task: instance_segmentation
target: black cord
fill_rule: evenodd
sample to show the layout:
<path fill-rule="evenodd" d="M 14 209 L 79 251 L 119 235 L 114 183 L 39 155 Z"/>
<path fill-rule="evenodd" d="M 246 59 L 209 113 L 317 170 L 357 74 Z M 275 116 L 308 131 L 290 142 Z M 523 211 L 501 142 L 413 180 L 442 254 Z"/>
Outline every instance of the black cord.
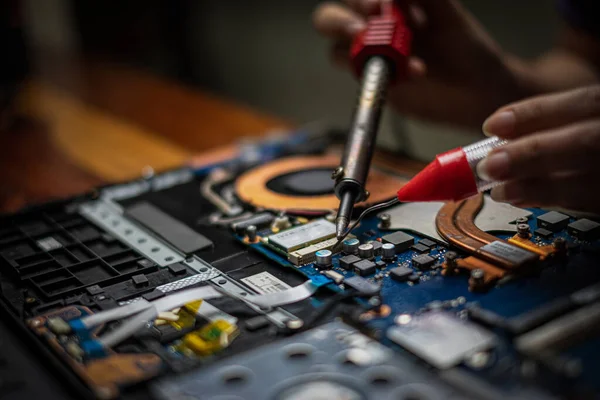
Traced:
<path fill-rule="evenodd" d="M 364 217 L 368 214 L 378 210 L 392 206 L 399 203 L 398 197 L 392 200 L 374 205 L 366 209 L 360 214 L 358 218 L 346 231 L 341 238 L 338 239 L 338 241 L 334 247 L 344 240 L 347 235 L 355 229 Z"/>

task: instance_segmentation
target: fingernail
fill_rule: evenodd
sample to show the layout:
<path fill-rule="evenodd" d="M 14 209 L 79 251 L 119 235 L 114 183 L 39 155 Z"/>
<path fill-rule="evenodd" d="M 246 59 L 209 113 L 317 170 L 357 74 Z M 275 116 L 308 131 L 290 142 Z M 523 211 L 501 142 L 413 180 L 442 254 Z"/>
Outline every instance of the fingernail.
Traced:
<path fill-rule="evenodd" d="M 360 32 L 366 28 L 366 26 L 365 22 L 361 21 L 356 21 L 349 24 L 346 29 L 349 35 L 354 35 Z"/>
<path fill-rule="evenodd" d="M 482 179 L 490 181 L 505 179 L 509 173 L 510 165 L 510 160 L 508 154 L 502 151 L 500 151 L 490 155 L 477 164 L 476 169 L 477 175 Z"/>
<path fill-rule="evenodd" d="M 486 136 L 506 136 L 512 134 L 515 128 L 516 124 L 516 119 L 515 115 L 513 111 L 504 111 L 492 115 L 484 122 L 482 127 L 483 131 Z"/>

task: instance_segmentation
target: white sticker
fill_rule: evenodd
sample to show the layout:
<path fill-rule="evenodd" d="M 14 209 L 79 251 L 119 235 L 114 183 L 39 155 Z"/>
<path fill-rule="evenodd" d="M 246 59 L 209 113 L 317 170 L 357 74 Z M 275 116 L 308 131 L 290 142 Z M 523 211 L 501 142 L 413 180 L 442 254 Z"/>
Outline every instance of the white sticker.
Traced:
<path fill-rule="evenodd" d="M 281 292 L 291 288 L 289 285 L 267 272 L 265 271 L 242 279 L 240 280 L 261 294 L 276 293 Z"/>

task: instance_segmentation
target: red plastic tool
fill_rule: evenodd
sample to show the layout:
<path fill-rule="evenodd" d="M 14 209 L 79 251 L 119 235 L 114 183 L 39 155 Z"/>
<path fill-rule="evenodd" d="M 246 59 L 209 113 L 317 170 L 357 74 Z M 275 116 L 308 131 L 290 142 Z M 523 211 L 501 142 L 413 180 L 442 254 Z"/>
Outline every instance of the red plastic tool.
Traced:
<path fill-rule="evenodd" d="M 351 48 L 350 55 L 352 66 L 357 77 L 361 77 L 366 63 L 369 58 L 375 56 L 386 58 L 394 68 L 394 73 L 391 81 L 400 81 L 406 76 L 407 68 L 407 61 L 411 51 L 412 33 L 407 24 L 405 13 L 395 1 L 382 2 L 380 14 L 369 17 L 366 28 L 355 37 Z"/>
<path fill-rule="evenodd" d="M 398 191 L 397 198 L 402 202 L 429 201 L 456 201 L 467 198 L 475 194 L 491 188 L 501 183 L 487 181 L 477 176 L 477 164 L 487 156 L 493 149 L 503 145 L 507 142 L 497 137 L 492 137 L 465 147 L 457 148 L 436 156 L 435 160 L 420 172 Z"/>

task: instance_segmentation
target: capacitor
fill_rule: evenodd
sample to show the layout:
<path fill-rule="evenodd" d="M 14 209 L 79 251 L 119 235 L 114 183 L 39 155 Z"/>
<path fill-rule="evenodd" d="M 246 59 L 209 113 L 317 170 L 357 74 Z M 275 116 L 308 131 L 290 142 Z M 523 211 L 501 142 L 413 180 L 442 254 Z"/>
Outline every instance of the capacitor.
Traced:
<path fill-rule="evenodd" d="M 255 225 L 251 225 L 246 228 L 246 233 L 248 241 L 253 243 L 254 242 L 256 241 L 257 237 L 257 228 Z"/>
<path fill-rule="evenodd" d="M 368 243 L 357 246 L 359 247 L 358 248 L 358 254 L 360 258 L 367 259 L 372 259 L 374 255 L 374 248 L 372 244 Z"/>
<path fill-rule="evenodd" d="M 396 249 L 394 244 L 390 243 L 386 243 L 382 245 L 382 258 L 385 260 L 393 260 L 395 257 L 396 253 Z"/>
<path fill-rule="evenodd" d="M 316 263 L 318 267 L 331 267 L 332 263 L 332 252 L 329 250 L 320 250 L 315 253 L 316 257 Z"/>
<path fill-rule="evenodd" d="M 358 248 L 360 244 L 359 240 L 355 238 L 350 238 L 343 241 L 343 252 L 347 254 L 355 254 L 358 252 Z"/>

